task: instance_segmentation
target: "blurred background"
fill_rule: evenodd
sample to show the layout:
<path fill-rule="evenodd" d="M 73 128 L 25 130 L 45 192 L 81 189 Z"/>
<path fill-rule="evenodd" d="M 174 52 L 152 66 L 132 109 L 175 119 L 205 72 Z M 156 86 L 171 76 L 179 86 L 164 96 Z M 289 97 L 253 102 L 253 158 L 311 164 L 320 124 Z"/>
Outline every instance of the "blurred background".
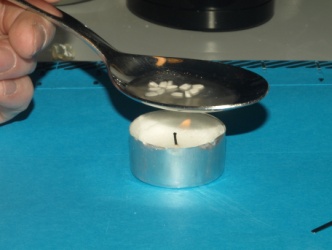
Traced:
<path fill-rule="evenodd" d="M 125 0 L 87 0 L 65 5 L 62 4 L 74 2 L 76 0 L 64 0 L 59 7 L 84 23 L 104 38 L 115 48 L 124 52 L 154 55 L 173 56 L 217 60 L 331 60 L 332 35 L 327 26 L 332 22 L 331 12 L 332 2 L 328 0 L 311 1 L 307 0 L 279 0 L 275 1 L 273 17 L 267 22 L 256 27 L 242 30 L 217 32 L 194 31 L 171 28 L 156 24 L 134 15 L 128 8 Z M 67 44 L 71 46 L 74 60 L 83 61 L 99 60 L 99 58 L 80 41 L 74 36 L 59 29 L 53 44 Z M 40 60 L 53 60 L 51 48 L 40 55 Z"/>

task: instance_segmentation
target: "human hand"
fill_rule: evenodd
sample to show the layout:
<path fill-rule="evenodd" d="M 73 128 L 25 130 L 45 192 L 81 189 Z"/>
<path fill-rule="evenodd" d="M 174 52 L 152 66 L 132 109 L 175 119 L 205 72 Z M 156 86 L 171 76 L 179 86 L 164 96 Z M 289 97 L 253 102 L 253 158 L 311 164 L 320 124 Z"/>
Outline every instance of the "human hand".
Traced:
<path fill-rule="evenodd" d="M 4 0 L 0 0 L 0 124 L 8 121 L 27 108 L 32 98 L 34 89 L 31 80 L 27 75 L 33 71 L 36 65 L 35 55 L 49 44 L 54 36 L 55 30 L 54 26 L 47 20 L 37 15 L 16 6 Z M 43 0 L 49 3 L 54 3 L 58 0 Z"/>

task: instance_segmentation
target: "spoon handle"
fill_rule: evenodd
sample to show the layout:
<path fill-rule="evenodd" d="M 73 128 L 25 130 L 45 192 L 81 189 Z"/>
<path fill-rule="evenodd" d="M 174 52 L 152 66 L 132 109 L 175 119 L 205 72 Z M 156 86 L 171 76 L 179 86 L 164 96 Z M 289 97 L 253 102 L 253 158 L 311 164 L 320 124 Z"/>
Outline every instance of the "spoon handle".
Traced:
<path fill-rule="evenodd" d="M 72 33 L 89 45 L 100 57 L 104 62 L 107 62 L 107 58 L 111 57 L 111 56 L 116 54 L 117 52 L 111 45 L 97 34 L 82 23 L 73 17 L 57 8 L 48 4 L 43 3 L 45 6 L 50 8 L 50 11 L 43 10 L 42 7 L 38 7 L 25 0 L 6 0 L 18 6 L 42 16 L 47 19 L 51 22 L 59 27 Z"/>

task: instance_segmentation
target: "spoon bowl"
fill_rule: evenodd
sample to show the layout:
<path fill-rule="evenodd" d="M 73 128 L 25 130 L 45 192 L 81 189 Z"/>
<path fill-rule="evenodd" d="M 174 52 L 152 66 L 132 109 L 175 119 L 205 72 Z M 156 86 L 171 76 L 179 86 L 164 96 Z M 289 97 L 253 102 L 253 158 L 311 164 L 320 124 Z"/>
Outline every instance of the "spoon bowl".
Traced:
<path fill-rule="evenodd" d="M 147 105 L 167 110 L 193 112 L 213 112 L 245 106 L 255 103 L 262 99 L 267 94 L 268 88 L 268 83 L 264 78 L 253 72 L 237 67 L 217 62 L 192 59 L 176 58 L 160 56 L 149 56 L 130 54 L 121 52 L 113 48 L 109 43 L 83 24 L 68 14 L 54 7 L 41 2 L 28 0 L 7 0 L 15 4 L 43 16 L 58 26 L 75 34 L 93 48 L 101 58 L 107 67 L 110 79 L 116 88 L 129 97 Z"/>

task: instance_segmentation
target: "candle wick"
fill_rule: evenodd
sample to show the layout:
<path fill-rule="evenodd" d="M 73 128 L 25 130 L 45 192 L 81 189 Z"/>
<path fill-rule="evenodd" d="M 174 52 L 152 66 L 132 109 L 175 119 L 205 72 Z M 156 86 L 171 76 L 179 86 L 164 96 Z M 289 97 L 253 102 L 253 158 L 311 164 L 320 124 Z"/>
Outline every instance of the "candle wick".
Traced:
<path fill-rule="evenodd" d="M 174 144 L 177 145 L 178 145 L 177 138 L 177 133 L 174 132 L 173 134 L 174 140 Z"/>

